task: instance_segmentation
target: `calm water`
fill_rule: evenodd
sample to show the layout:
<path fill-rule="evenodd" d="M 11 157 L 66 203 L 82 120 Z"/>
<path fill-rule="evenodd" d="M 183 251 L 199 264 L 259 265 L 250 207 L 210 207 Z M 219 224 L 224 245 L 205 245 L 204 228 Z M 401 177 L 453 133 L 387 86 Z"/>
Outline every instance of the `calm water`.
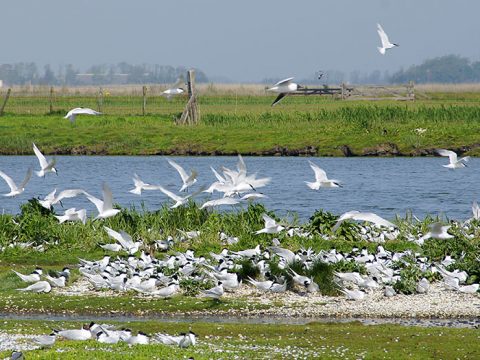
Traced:
<path fill-rule="evenodd" d="M 480 171 L 480 159 L 473 159 L 468 163 L 469 168 L 450 170 L 440 166 L 449 162 L 447 158 L 315 158 L 311 159 L 326 171 L 329 177 L 342 181 L 343 188 L 314 191 L 308 188 L 303 181 L 313 181 L 313 173 L 308 164 L 308 158 L 286 157 L 244 157 L 249 172 L 257 173 L 258 177 L 272 177 L 271 185 L 258 190 L 270 197 L 262 202 L 281 216 L 294 211 L 303 219 L 307 219 L 317 209 L 322 208 L 337 214 L 350 210 L 371 211 L 390 219 L 397 215 L 404 216 L 409 209 L 420 218 L 428 214 L 444 214 L 450 218 L 465 219 L 471 216 L 471 202 L 476 199 L 480 201 L 479 179 Z M 167 199 L 161 192 L 149 191 L 137 196 L 128 192 L 133 186 L 132 176 L 135 171 L 145 182 L 162 185 L 173 191 L 180 189 L 180 178 L 176 171 L 167 163 L 165 157 L 131 157 L 61 156 L 56 158 L 59 175 L 50 174 L 45 178 L 32 177 L 23 194 L 16 198 L 0 198 L 0 210 L 10 213 L 18 213 L 20 204 L 33 197 L 43 197 L 55 188 L 59 191 L 70 188 L 82 188 L 96 196 L 101 197 L 101 187 L 104 180 L 111 187 L 115 202 L 127 207 L 131 205 L 139 206 L 143 202 L 151 210 L 159 208 Z M 237 157 L 171 157 L 186 169 L 195 168 L 198 172 L 198 184 L 210 185 L 215 179 L 208 166 L 218 168 L 222 165 L 235 169 Z M 31 165 L 38 169 L 37 159 L 33 156 L 0 156 L 0 170 L 4 171 L 18 183 L 22 181 L 27 168 Z M 84 196 L 64 200 L 65 208 L 72 207 L 94 209 Z M 7 193 L 10 189 L 0 177 L 0 193 Z M 207 200 L 203 195 L 196 202 Z M 214 198 L 219 197 L 219 193 L 215 193 Z M 63 212 L 59 206 L 56 211 Z"/>

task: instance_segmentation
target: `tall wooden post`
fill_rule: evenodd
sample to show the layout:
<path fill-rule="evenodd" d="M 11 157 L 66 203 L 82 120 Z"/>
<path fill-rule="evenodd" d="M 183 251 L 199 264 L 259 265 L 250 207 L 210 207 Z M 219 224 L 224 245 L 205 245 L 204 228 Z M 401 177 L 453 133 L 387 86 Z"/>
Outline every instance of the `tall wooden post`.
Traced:
<path fill-rule="evenodd" d="M 4 112 L 4 109 L 7 103 L 11 93 L 11 89 L 10 87 L 7 91 L 6 95 L 4 99 L 4 101 L 0 109 L 0 116 L 3 116 Z"/>
<path fill-rule="evenodd" d="M 145 116 L 146 110 L 146 103 L 147 99 L 146 101 L 147 87 L 145 86 L 143 86 L 142 90 L 143 96 L 142 111 L 142 115 Z"/>
<path fill-rule="evenodd" d="M 54 91 L 54 87 L 52 86 L 50 87 L 49 102 L 49 113 L 52 114 L 53 112 L 53 103 Z"/>
<path fill-rule="evenodd" d="M 102 112 L 103 104 L 103 88 L 101 87 L 100 86 L 99 91 L 97 98 L 97 104 L 98 112 Z"/>
<path fill-rule="evenodd" d="M 342 82 L 341 87 L 341 99 L 344 100 L 345 100 L 346 95 L 346 91 L 345 87 L 346 89 L 345 83 Z"/>
<path fill-rule="evenodd" d="M 200 121 L 200 117 L 195 91 L 195 71 L 192 69 L 187 72 L 187 84 L 189 99 L 185 108 L 181 116 L 177 121 L 177 124 L 190 124 L 188 125 L 196 124 Z"/>

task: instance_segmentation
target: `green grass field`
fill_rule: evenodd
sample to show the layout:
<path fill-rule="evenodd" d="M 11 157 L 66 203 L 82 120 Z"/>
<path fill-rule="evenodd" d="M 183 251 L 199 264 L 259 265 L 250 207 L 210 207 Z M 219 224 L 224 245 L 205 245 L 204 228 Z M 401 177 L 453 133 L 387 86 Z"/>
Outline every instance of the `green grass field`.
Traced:
<path fill-rule="evenodd" d="M 174 120 L 182 111 L 186 99 L 180 97 L 170 102 L 157 96 L 149 100 L 146 116 L 141 116 L 141 97 L 113 96 L 104 99 L 102 110 L 105 114 L 99 117 L 78 116 L 75 126 L 62 118 L 68 109 L 78 106 L 98 107 L 95 97 L 78 95 L 59 98 L 55 105 L 53 114 L 48 114 L 48 100 L 39 96 L 12 97 L 6 108 L 4 116 L 0 118 L 0 154 L 31 154 L 31 142 L 35 142 L 47 154 L 104 154 L 123 155 L 182 154 L 208 155 L 213 154 L 302 154 L 326 156 L 343 156 L 341 147 L 347 145 L 355 155 L 382 155 L 381 151 L 387 149 L 386 154 L 419 155 L 437 148 L 461 149 L 471 155 L 479 154 L 480 106 L 480 93 L 430 93 L 428 99 L 413 102 L 375 101 L 345 101 L 316 97 L 288 97 L 276 107 L 270 107 L 273 96 L 242 96 L 224 95 L 199 97 L 201 124 L 189 127 L 175 125 Z M 415 132 L 417 128 L 427 129 L 422 135 Z"/>
<path fill-rule="evenodd" d="M 480 357 L 480 346 L 478 330 L 468 329 L 428 328 L 387 325 L 365 326 L 358 323 L 331 324 L 315 323 L 304 325 L 225 324 L 150 322 L 113 323 L 119 327 L 126 326 L 134 331 L 141 330 L 148 334 L 163 333 L 174 335 L 191 330 L 197 334 L 197 346 L 184 349 L 159 344 L 128 346 L 124 344 L 111 345 L 98 343 L 92 340 L 79 342 L 59 340 L 51 349 L 24 352 L 26 359 L 110 359 L 114 358 L 131 359 L 187 359 L 191 356 L 195 359 L 310 359 L 318 358 L 325 359 L 474 359 Z M 82 325 L 78 322 L 28 321 L 2 321 L 3 330 L 14 334 L 48 334 L 52 328 L 78 328 Z M 10 352 L 0 352 L 0 358 L 9 357 Z"/>

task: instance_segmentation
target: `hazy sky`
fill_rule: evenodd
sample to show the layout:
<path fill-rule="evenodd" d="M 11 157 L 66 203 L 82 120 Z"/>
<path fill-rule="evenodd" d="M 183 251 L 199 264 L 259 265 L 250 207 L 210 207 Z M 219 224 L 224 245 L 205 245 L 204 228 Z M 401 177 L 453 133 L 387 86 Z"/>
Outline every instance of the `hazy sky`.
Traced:
<path fill-rule="evenodd" d="M 219 0 L 128 0 L 15 0 L 2 2 L 0 20 L 2 35 L 0 57 L 0 63 L 32 61 L 42 64 L 50 63 L 54 66 L 71 63 L 83 70 L 93 64 L 126 62 L 198 67 L 211 76 L 224 76 L 236 81 L 258 81 L 266 77 L 281 78 L 289 76 L 306 77 L 318 70 L 335 69 L 348 72 L 355 70 L 366 72 L 376 69 L 393 72 L 402 67 L 420 63 L 427 58 L 453 53 L 480 61 L 480 0 L 474 0 L 266 0 L 243 0 L 239 1 Z M 382 56 L 375 49 L 380 43 L 376 30 L 376 22 L 381 22 L 391 41 L 401 45 Z"/>

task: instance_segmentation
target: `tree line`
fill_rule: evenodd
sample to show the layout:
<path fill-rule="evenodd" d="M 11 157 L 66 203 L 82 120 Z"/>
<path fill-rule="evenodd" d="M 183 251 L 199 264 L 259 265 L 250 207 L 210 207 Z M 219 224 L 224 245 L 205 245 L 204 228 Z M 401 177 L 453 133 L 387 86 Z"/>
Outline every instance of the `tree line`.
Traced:
<path fill-rule="evenodd" d="M 110 64 L 93 65 L 82 72 L 71 64 L 64 66 L 60 66 L 54 71 L 51 65 L 45 65 L 42 72 L 34 62 L 20 62 L 12 64 L 0 64 L 0 80 L 9 85 L 66 85 L 70 86 L 79 85 L 135 84 L 150 83 L 174 83 L 179 77 L 184 77 L 188 69 L 182 66 L 175 67 L 166 65 L 150 64 L 135 65 L 123 62 L 114 65 Z M 203 71 L 196 69 L 196 81 L 200 83 L 204 82 L 208 82 L 208 78 Z"/>

